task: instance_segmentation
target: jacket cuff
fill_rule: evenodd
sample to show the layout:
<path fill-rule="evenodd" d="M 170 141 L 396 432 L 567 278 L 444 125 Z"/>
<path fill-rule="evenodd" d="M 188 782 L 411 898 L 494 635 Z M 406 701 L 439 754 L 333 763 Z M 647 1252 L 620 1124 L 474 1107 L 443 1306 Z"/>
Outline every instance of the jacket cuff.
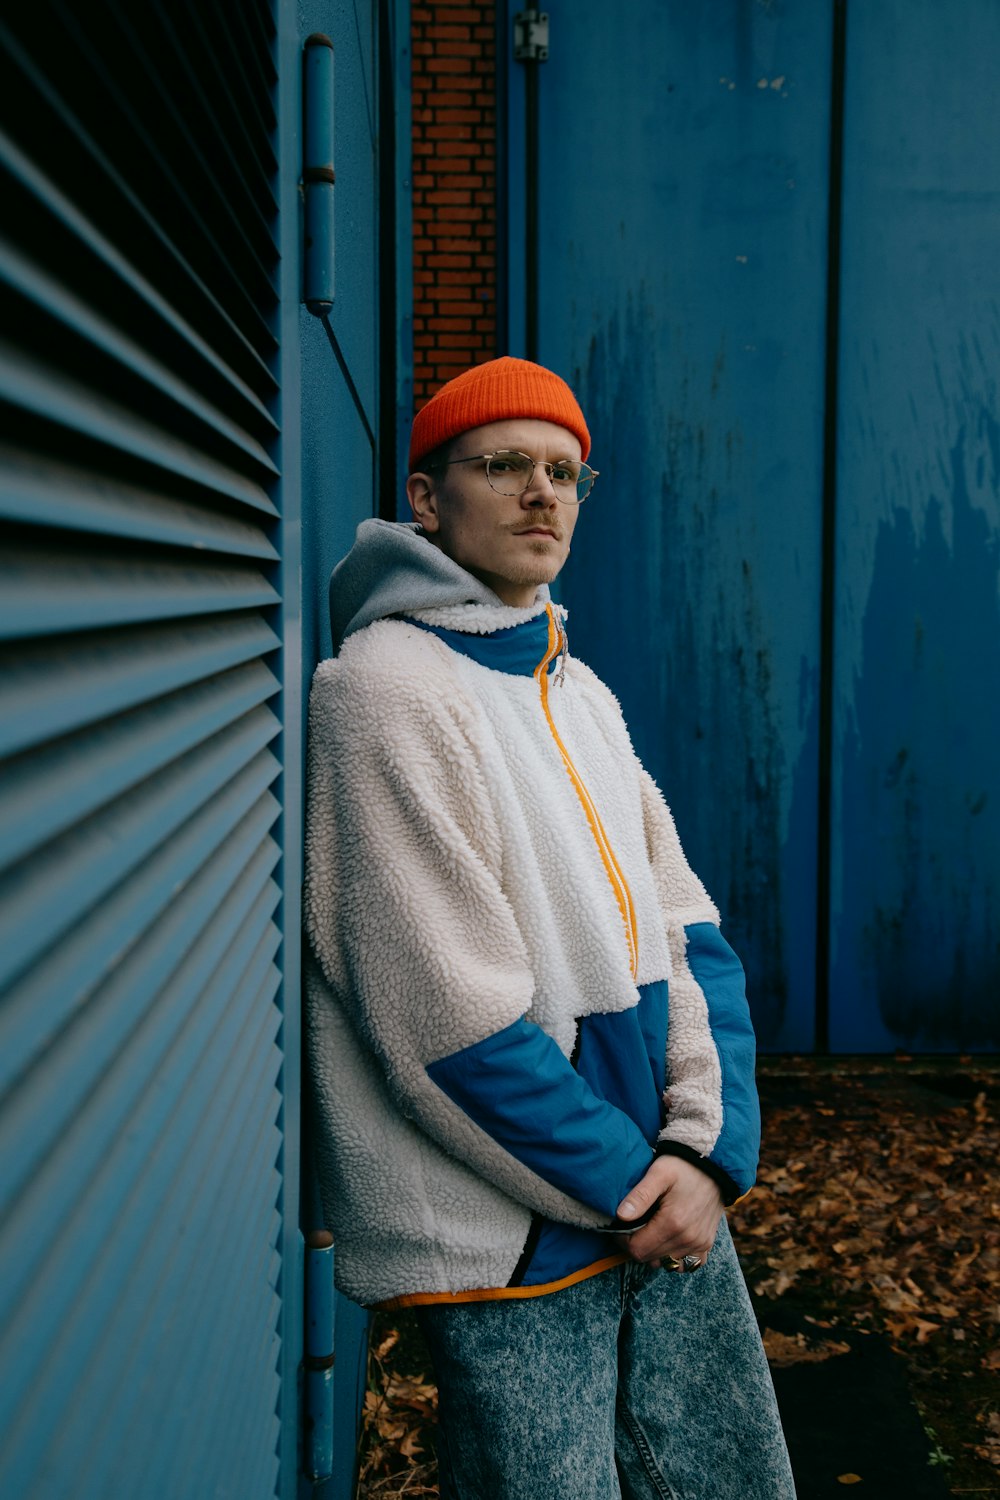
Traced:
<path fill-rule="evenodd" d="M 701 1155 L 691 1147 L 679 1141 L 667 1140 L 659 1140 L 653 1150 L 656 1157 L 668 1155 L 675 1156 L 697 1167 L 712 1179 L 720 1189 L 724 1205 L 728 1206 L 735 1202 L 741 1195 L 740 1189 L 727 1172 L 708 1158 Z"/>

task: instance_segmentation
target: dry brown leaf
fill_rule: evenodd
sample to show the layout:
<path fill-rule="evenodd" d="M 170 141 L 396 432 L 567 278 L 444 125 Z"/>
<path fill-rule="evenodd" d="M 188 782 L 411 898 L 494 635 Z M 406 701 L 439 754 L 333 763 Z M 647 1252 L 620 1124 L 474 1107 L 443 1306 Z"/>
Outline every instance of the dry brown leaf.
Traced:
<path fill-rule="evenodd" d="M 389 1402 L 416 1410 L 427 1416 L 432 1416 L 436 1410 L 437 1400 L 437 1387 L 432 1383 L 426 1382 L 422 1374 L 415 1377 L 403 1377 L 392 1373 L 387 1382 L 385 1388 L 386 1397 Z"/>
<path fill-rule="evenodd" d="M 791 1336 L 766 1327 L 763 1333 L 763 1344 L 769 1363 L 777 1367 L 783 1367 L 806 1362 L 819 1362 L 850 1352 L 849 1343 L 833 1340 L 809 1341 L 801 1331 Z"/>
<path fill-rule="evenodd" d="M 375 1358 L 380 1361 L 384 1361 L 389 1352 L 395 1347 L 399 1340 L 399 1331 L 392 1328 L 373 1351 Z"/>
<path fill-rule="evenodd" d="M 418 1433 L 416 1429 L 410 1429 L 404 1436 L 399 1444 L 398 1450 L 401 1456 L 409 1460 L 413 1459 L 424 1451 L 418 1439 Z"/>

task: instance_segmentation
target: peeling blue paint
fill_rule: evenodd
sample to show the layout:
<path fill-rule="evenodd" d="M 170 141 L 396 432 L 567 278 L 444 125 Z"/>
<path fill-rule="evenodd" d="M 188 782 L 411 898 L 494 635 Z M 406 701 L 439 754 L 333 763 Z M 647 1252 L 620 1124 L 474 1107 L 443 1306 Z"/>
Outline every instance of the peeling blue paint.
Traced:
<path fill-rule="evenodd" d="M 845 850 L 837 955 L 833 975 L 835 1026 L 874 1045 L 936 1048 L 996 1046 L 1000 1041 L 1000 804 L 996 791 L 1000 746 L 1000 610 L 997 598 L 1000 537 L 968 497 L 964 430 L 950 453 L 953 484 L 946 504 L 932 497 L 922 534 L 918 536 L 910 512 L 899 507 L 878 527 L 873 578 L 864 617 L 861 671 L 856 671 L 850 730 L 845 738 L 838 822 Z"/>
<path fill-rule="evenodd" d="M 993 126 L 994 59 L 1000 46 L 1000 10 L 974 5 L 968 26 L 949 25 L 935 0 L 884 0 L 879 6 L 851 6 L 845 111 L 835 702 L 831 984 L 831 1044 L 837 1050 L 972 1050 L 1000 1044 L 1000 432 L 997 403 L 1000 314 L 996 292 L 996 247 L 1000 233 L 1000 141 Z"/>
<path fill-rule="evenodd" d="M 576 383 L 594 431 L 614 433 L 611 472 L 598 502 L 581 519 L 563 586 L 575 648 L 616 688 L 640 755 L 665 790 L 689 853 L 723 911 L 726 931 L 747 967 L 755 1023 L 764 1046 L 791 1035 L 811 1044 L 815 889 L 813 879 L 818 724 L 815 661 L 775 630 L 775 598 L 765 554 L 760 582 L 757 562 L 731 545 L 739 528 L 736 499 L 747 461 L 745 440 L 738 424 L 718 431 L 712 416 L 690 421 L 655 401 L 637 402 L 635 391 L 659 392 L 664 386 L 644 307 L 626 304 L 593 339 Z M 709 408 L 727 379 L 724 345 L 719 346 L 706 374 Z M 776 687 L 774 657 L 793 653 L 783 672 L 795 691 L 786 708 Z M 782 727 L 786 711 L 794 722 L 795 751 Z M 680 382 L 683 397 L 691 401 L 694 373 Z"/>

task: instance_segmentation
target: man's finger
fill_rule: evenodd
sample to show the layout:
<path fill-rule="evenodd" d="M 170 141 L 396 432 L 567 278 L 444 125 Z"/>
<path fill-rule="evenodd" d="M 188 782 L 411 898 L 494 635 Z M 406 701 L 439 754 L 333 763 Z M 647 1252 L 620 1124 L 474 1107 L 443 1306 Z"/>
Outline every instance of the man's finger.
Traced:
<path fill-rule="evenodd" d="M 639 1217 L 648 1210 L 655 1201 L 658 1195 L 652 1188 L 647 1186 L 642 1181 L 630 1190 L 629 1194 L 619 1205 L 617 1211 L 617 1218 L 628 1220 Z"/>
<path fill-rule="evenodd" d="M 671 1173 L 665 1169 L 668 1165 L 664 1159 L 657 1159 L 647 1173 L 630 1190 L 617 1208 L 617 1217 L 625 1221 L 640 1217 L 669 1192 L 671 1187 Z"/>

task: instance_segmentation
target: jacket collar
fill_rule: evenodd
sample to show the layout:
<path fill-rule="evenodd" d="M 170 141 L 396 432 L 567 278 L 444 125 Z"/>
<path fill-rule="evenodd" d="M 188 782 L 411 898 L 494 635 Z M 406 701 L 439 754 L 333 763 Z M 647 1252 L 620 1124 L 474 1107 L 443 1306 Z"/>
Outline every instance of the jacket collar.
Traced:
<path fill-rule="evenodd" d="M 439 638 L 443 643 L 485 667 L 510 674 L 532 677 L 546 654 L 549 644 L 549 617 L 547 601 L 541 600 L 525 609 L 467 604 L 453 608 L 416 611 L 406 616 L 407 620 Z M 558 622 L 566 613 L 558 606 L 551 606 Z M 554 669 L 558 662 L 558 655 L 549 670 Z"/>

